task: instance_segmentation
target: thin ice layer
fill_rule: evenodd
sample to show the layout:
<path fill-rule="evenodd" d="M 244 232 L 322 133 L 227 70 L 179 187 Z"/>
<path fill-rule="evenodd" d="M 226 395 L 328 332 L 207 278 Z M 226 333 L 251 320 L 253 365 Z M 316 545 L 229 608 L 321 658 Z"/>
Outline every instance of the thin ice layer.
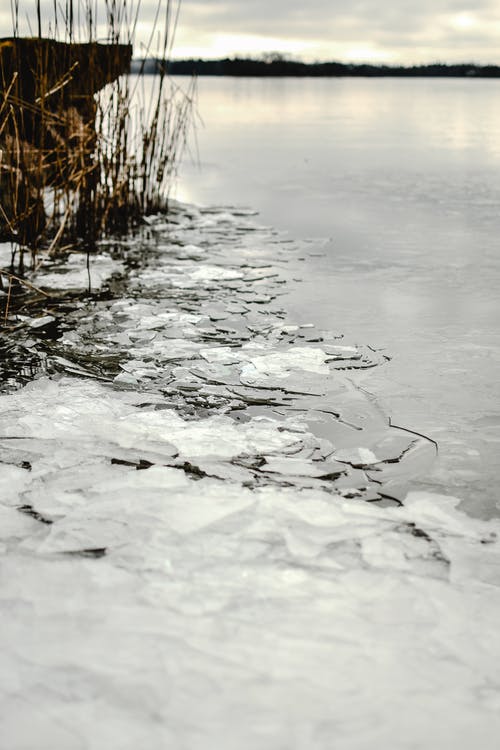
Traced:
<path fill-rule="evenodd" d="M 44 350 L 46 376 L 0 400 L 0 594 L 2 617 L 0 692 L 0 736 L 9 738 L 9 750 L 50 747 L 56 750 L 152 748 L 320 749 L 425 748 L 495 748 L 500 728 L 497 625 L 500 607 L 499 524 L 471 520 L 456 510 L 456 500 L 426 493 L 402 493 L 411 473 L 424 474 L 435 447 L 409 429 L 395 429 L 355 382 L 352 374 L 384 363 L 384 355 L 365 346 L 340 345 L 335 335 L 289 321 L 281 304 L 281 274 L 294 249 L 228 212 L 201 213 L 193 208 L 174 213 L 175 228 L 161 217 L 148 220 L 158 243 L 122 283 L 128 298 L 97 301 L 67 317 L 63 336 Z M 387 500 L 393 496 L 393 507 L 370 504 Z"/>

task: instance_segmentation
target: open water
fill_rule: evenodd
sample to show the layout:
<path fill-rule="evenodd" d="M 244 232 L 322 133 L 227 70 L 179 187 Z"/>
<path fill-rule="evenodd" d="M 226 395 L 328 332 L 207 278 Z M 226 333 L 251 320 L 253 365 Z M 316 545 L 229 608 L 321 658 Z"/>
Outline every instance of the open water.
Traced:
<path fill-rule="evenodd" d="M 431 471 L 420 478 L 419 486 L 461 496 L 468 512 L 488 517 L 498 514 L 498 450 L 500 438 L 500 307 L 497 300 L 500 277 L 500 82 L 491 80 L 269 79 L 200 78 L 197 107 L 203 121 L 197 129 L 198 152 L 193 148 L 182 166 L 177 192 L 179 198 L 203 204 L 244 204 L 258 209 L 264 222 L 288 231 L 293 238 L 322 237 L 300 268 L 300 284 L 293 285 L 287 303 L 299 322 L 310 322 L 345 333 L 347 339 L 383 347 L 392 358 L 390 365 L 371 372 L 364 384 L 396 424 L 405 424 L 437 440 L 441 452 Z"/>

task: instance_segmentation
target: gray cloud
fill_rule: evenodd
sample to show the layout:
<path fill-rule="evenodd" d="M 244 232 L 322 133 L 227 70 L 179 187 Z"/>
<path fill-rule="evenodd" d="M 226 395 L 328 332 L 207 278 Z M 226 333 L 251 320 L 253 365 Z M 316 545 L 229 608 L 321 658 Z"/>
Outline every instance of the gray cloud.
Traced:
<path fill-rule="evenodd" d="M 411 30 L 415 25 L 421 26 L 432 21 L 436 16 L 470 11 L 478 14 L 498 11 L 498 4 L 489 0 L 480 0 L 473 3 L 469 0 L 442 0 L 438 2 L 431 0 L 355 0 L 311 0 L 307 3 L 302 0 L 231 0 L 210 0 L 204 3 L 197 0 L 183 0 L 181 21 L 194 26 L 207 25 L 214 30 L 226 29 L 235 32 L 243 31 L 262 34 L 278 32 L 284 36 L 310 34 L 321 35 L 337 26 L 351 25 L 364 34 L 382 26 L 393 29 L 395 33 Z"/>
<path fill-rule="evenodd" d="M 256 50 L 262 51 L 269 39 L 269 50 L 292 49 L 306 56 L 324 58 L 347 57 L 353 48 L 375 50 L 380 57 L 408 62 L 423 60 L 468 60 L 500 62 L 500 5 L 497 0 L 221 0 L 220 0 L 182 0 L 177 41 L 178 49 L 196 50 L 200 56 L 214 54 L 217 48 L 222 55 L 250 51 L 251 39 L 245 45 L 232 37 L 250 36 L 261 38 Z M 142 0 L 140 7 L 137 46 L 148 37 L 158 0 Z M 26 17 L 36 24 L 33 12 L 34 0 L 20 0 L 22 33 L 28 33 Z M 45 31 L 53 14 L 53 0 L 41 0 Z M 10 34 L 10 13 L 3 8 L 0 12 L 1 36 Z M 469 14 L 477 22 L 467 27 L 451 21 L 461 14 Z M 129 0 L 128 5 L 137 7 L 139 0 Z M 98 7 L 103 12 L 106 3 L 99 0 Z M 219 40 L 219 47 L 215 48 L 215 39 Z"/>
<path fill-rule="evenodd" d="M 323 48 L 354 43 L 372 45 L 385 49 L 389 55 L 400 50 L 422 49 L 428 49 L 434 58 L 442 56 L 440 50 L 451 56 L 465 54 L 468 59 L 500 58 L 497 48 L 500 32 L 500 6 L 496 0 L 376 0 L 308 0 L 259 0 L 183 0 L 179 37 L 196 45 L 196 38 L 205 38 L 207 34 L 248 34 L 283 39 L 303 39 L 305 43 L 321 44 Z M 455 15 L 470 13 L 477 21 L 477 26 L 468 29 L 453 27 L 449 21 Z"/>

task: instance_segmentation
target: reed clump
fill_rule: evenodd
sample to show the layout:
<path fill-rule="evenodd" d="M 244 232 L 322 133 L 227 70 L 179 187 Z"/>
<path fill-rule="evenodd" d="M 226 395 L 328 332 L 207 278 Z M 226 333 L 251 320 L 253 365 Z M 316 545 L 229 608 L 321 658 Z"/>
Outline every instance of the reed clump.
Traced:
<path fill-rule="evenodd" d="M 182 92 L 165 73 L 167 65 L 161 65 L 156 77 L 128 73 L 142 4 L 131 0 L 79 0 L 53 4 L 50 17 L 43 14 L 41 3 L 36 1 L 37 34 L 22 35 L 22 24 L 27 11 L 18 0 L 12 0 L 12 36 L 0 41 L 0 235 L 12 242 L 17 255 L 9 271 L 21 278 L 27 265 L 36 266 L 42 253 L 55 254 L 75 247 L 91 253 L 100 238 L 129 231 L 145 214 L 167 210 L 169 188 L 190 126 L 195 83 Z M 158 0 L 150 38 L 141 52 L 147 58 L 155 41 L 165 62 L 169 60 L 181 1 Z"/>

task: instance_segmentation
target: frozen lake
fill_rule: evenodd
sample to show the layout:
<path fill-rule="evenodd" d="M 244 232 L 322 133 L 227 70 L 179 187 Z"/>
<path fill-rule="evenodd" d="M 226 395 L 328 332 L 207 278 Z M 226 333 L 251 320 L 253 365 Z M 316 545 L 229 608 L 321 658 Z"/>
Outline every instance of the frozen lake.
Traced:
<path fill-rule="evenodd" d="M 292 242 L 243 215 L 172 206 L 168 217 L 151 217 L 137 235 L 124 238 L 120 257 L 111 257 L 104 242 L 89 266 L 93 290 L 114 289 L 59 312 L 54 303 L 22 320 L 4 356 L 40 357 L 38 377 L 19 389 L 8 378 L 0 398 L 0 704 L 0 733 L 12 750 L 36 747 L 58 750 L 215 749 L 256 750 L 331 750 L 370 750 L 377 746 L 401 750 L 497 748 L 500 723 L 498 678 L 500 591 L 500 520 L 475 519 L 458 511 L 454 499 L 426 491 L 405 493 L 408 478 L 424 474 L 436 455 L 432 443 L 407 430 L 390 427 L 375 401 L 352 383 L 385 366 L 383 354 L 309 325 L 295 326 L 286 310 L 286 276 L 303 265 L 315 243 Z M 54 292 L 87 287 L 86 256 L 74 254 L 63 265 L 49 259 L 33 280 Z M 62 336 L 52 341 L 45 336 L 58 325 Z"/>
<path fill-rule="evenodd" d="M 500 261 L 498 254 L 500 191 L 498 180 L 500 161 L 500 82 L 475 80 L 259 79 L 200 78 L 198 108 L 204 124 L 197 129 L 199 157 L 184 160 L 177 196 L 195 202 L 244 204 L 258 209 L 264 222 L 290 232 L 290 236 L 327 238 L 300 268 L 301 283 L 292 287 L 287 304 L 300 322 L 309 321 L 345 333 L 347 339 L 383 347 L 393 358 L 388 366 L 371 372 L 364 383 L 396 423 L 410 426 L 440 442 L 440 457 L 418 486 L 463 497 L 467 511 L 484 516 L 498 514 L 497 457 L 500 434 L 500 308 L 498 304 Z"/>
<path fill-rule="evenodd" d="M 73 253 L 64 262 L 48 257 L 29 279 L 44 290 L 44 302 L 7 316 L 9 334 L 0 343 L 0 735 L 11 750 L 497 750 L 500 729 L 500 519 L 475 518 L 456 507 L 466 496 L 466 508 L 483 516 L 493 515 L 496 475 L 493 457 L 496 431 L 494 157 L 472 160 L 472 135 L 465 137 L 466 147 L 446 150 L 441 143 L 432 167 L 432 138 L 417 137 L 418 112 L 388 132 L 397 105 L 406 113 L 420 101 L 404 85 L 373 81 L 384 94 L 367 101 L 368 82 L 202 81 L 201 107 L 214 119 L 203 133 L 201 172 L 186 166 L 181 190 L 185 199 L 250 204 L 261 210 L 264 221 L 288 232 L 262 227 L 250 212 L 171 203 L 169 214 L 145 217 L 144 225 L 119 241 L 102 240 L 88 267 L 85 254 Z M 468 101 L 482 88 L 469 83 L 410 84 L 419 92 L 422 112 L 435 112 L 425 98 L 443 92 Z M 375 107 L 368 136 L 356 131 L 364 120 L 354 115 L 335 131 L 333 113 L 365 101 L 367 116 Z M 0 267 L 9 265 L 11 246 L 0 245 Z M 465 158 L 476 176 L 467 189 Z"/>

